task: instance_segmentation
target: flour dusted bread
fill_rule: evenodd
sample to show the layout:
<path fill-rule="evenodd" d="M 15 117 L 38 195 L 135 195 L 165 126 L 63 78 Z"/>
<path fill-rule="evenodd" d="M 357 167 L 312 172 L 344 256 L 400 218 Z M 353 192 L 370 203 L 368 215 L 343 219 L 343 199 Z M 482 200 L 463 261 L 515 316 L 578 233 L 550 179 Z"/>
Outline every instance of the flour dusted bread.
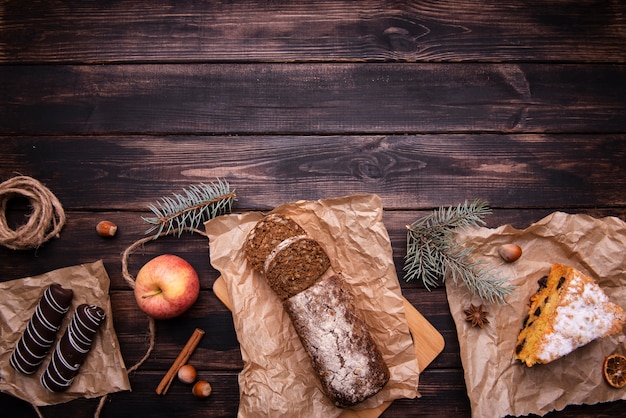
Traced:
<path fill-rule="evenodd" d="M 258 271 L 263 273 L 268 284 L 281 300 L 303 346 L 311 359 L 313 367 L 321 383 L 323 391 L 336 406 L 344 408 L 355 405 L 379 392 L 389 380 L 389 370 L 365 323 L 356 307 L 353 296 L 339 275 L 333 274 L 327 254 L 318 242 L 309 237 L 303 229 L 292 220 L 284 216 L 270 215 L 258 223 L 250 233 L 245 244 L 245 250 L 248 262 Z"/>
<path fill-rule="evenodd" d="M 312 360 L 313 367 L 320 376 L 324 391 L 337 406 L 344 407 L 354 405 L 379 392 L 389 379 L 389 371 L 366 325 L 354 305 L 353 295 L 346 289 L 343 281 L 336 274 L 319 281 L 312 286 L 285 301 L 284 305 L 302 343 Z"/>
<path fill-rule="evenodd" d="M 607 296 L 594 280 L 572 267 L 554 263 L 548 276 L 539 280 L 539 290 L 531 297 L 529 312 L 517 339 L 515 357 L 530 367 L 537 363 L 545 364 L 564 356 L 596 339 L 621 332 L 626 319 L 623 308 L 609 301 Z"/>

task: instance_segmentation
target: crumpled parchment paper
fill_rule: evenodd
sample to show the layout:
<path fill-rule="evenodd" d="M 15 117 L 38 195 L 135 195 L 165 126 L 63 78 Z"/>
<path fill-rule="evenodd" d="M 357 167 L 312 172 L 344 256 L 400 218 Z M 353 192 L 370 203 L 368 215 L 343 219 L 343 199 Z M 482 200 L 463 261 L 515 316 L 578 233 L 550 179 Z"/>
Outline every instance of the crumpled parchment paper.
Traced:
<path fill-rule="evenodd" d="M 458 234 L 459 242 L 476 247 L 474 254 L 499 271 L 502 276 L 510 278 L 510 283 L 518 287 L 513 295 L 507 298 L 508 305 L 487 305 L 489 324 L 482 329 L 474 328 L 464 320 L 464 311 L 470 303 L 479 304 L 481 300 L 472 296 L 464 285 L 455 286 L 451 280 L 445 280 L 449 304 L 457 329 L 467 390 L 471 403 L 473 417 L 492 417 L 510 415 L 544 414 L 553 410 L 561 410 L 568 405 L 591 404 L 626 398 L 626 391 L 610 387 L 604 380 L 602 373 L 604 357 L 616 351 L 624 354 L 624 334 L 599 339 L 558 360 L 529 368 L 513 358 L 517 336 L 527 313 L 529 297 L 538 290 L 537 280 L 548 273 L 553 262 L 569 265 L 594 278 L 613 302 L 626 308 L 626 224 L 618 218 L 612 217 L 597 219 L 587 215 L 556 212 L 522 230 L 518 230 L 507 224 L 496 229 L 478 228 L 465 230 Z M 516 243 L 523 248 L 522 258 L 509 265 L 500 259 L 497 251 L 499 246 L 506 243 Z"/>
<path fill-rule="evenodd" d="M 239 376 L 240 394 L 239 417 L 266 417 L 289 416 L 336 417 L 343 411 L 332 404 L 322 392 L 308 357 L 279 300 L 266 283 L 263 277 L 252 270 L 247 263 L 242 248 L 248 233 L 264 215 L 259 212 L 221 216 L 205 223 L 210 243 L 211 263 L 221 274 L 226 283 L 233 308 L 233 318 L 245 366 Z M 310 236 L 319 241 L 329 255 L 332 269 L 341 274 L 350 287 L 391 372 L 391 380 L 382 391 L 354 408 L 359 409 L 373 408 L 393 399 L 416 397 L 419 373 L 414 347 L 404 313 L 403 300 L 392 257 L 390 241 L 382 220 L 382 203 L 377 195 L 359 195 L 318 201 L 301 201 L 277 207 L 273 212 L 288 215 L 302 226 Z"/>
<path fill-rule="evenodd" d="M 67 402 L 79 398 L 92 398 L 119 391 L 130 390 L 130 384 L 113 325 L 112 310 L 108 291 L 110 282 L 102 260 L 89 264 L 85 264 L 58 269 L 41 275 L 8 281 L 0 284 L 0 366 L 0 390 L 38 406 L 50 405 Z M 34 375 L 23 375 L 12 368 L 9 361 L 12 352 L 23 332 L 46 288 L 53 283 L 57 283 L 66 288 L 72 289 L 74 293 L 72 303 L 57 333 L 56 343 L 62 336 L 73 315 L 75 307 L 83 303 L 94 304 L 105 310 L 106 318 L 97 333 L 90 351 L 72 385 L 67 391 L 59 393 L 50 392 L 40 384 L 40 377 L 49 362 L 54 345 Z"/>

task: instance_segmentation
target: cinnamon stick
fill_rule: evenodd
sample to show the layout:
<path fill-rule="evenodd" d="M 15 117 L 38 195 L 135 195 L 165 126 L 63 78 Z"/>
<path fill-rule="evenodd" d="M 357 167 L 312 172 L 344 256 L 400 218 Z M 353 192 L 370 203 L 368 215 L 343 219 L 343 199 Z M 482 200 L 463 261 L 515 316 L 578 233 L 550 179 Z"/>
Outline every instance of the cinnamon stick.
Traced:
<path fill-rule="evenodd" d="M 186 364 L 192 354 L 199 343 L 205 332 L 198 328 L 196 328 L 184 347 L 179 354 L 170 368 L 157 387 L 156 392 L 159 395 L 163 395 L 166 393 L 181 367 Z"/>

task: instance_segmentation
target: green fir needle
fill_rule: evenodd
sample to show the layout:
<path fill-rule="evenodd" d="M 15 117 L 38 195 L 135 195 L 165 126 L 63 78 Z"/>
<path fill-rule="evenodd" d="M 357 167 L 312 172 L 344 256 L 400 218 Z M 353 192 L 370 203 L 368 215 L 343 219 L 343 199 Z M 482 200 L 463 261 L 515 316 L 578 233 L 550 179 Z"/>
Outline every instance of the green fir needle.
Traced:
<path fill-rule="evenodd" d="M 190 186 L 179 193 L 174 193 L 170 196 L 163 197 L 154 204 L 148 206 L 155 216 L 141 218 L 147 223 L 151 225 L 146 234 L 156 231 L 155 239 L 162 235 L 176 233 L 180 236 L 184 230 L 194 230 L 206 221 L 224 213 L 231 211 L 233 203 L 236 199 L 236 195 L 227 182 L 220 179 L 208 184 L 202 183 Z"/>
<path fill-rule="evenodd" d="M 484 267 L 480 261 L 474 261 L 471 256 L 474 248 L 461 246 L 455 239 L 456 231 L 461 228 L 473 227 L 485 224 L 483 217 L 492 213 L 486 201 L 475 200 L 471 203 L 465 202 L 456 206 L 441 207 L 424 217 L 407 226 L 407 249 L 404 268 L 406 280 L 420 279 L 428 290 L 438 286 L 447 276 L 451 277 L 454 283 L 464 282 L 471 292 L 487 302 L 492 302 L 504 303 L 505 296 L 512 293 L 513 287 L 507 284 L 506 280 L 498 276 L 490 269 Z"/>

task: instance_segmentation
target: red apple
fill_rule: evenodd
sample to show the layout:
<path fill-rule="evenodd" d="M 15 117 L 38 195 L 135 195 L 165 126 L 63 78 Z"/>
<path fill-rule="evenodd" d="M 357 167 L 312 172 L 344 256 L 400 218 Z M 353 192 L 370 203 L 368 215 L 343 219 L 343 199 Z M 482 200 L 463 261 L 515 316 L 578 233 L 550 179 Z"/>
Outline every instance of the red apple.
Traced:
<path fill-rule="evenodd" d="M 180 315 L 189 309 L 198 298 L 200 285 L 197 273 L 189 263 L 180 257 L 169 254 L 165 254 L 156 257 L 146 263 L 140 270 L 136 278 L 134 292 L 138 306 L 148 315 L 156 319 L 169 319 Z"/>

